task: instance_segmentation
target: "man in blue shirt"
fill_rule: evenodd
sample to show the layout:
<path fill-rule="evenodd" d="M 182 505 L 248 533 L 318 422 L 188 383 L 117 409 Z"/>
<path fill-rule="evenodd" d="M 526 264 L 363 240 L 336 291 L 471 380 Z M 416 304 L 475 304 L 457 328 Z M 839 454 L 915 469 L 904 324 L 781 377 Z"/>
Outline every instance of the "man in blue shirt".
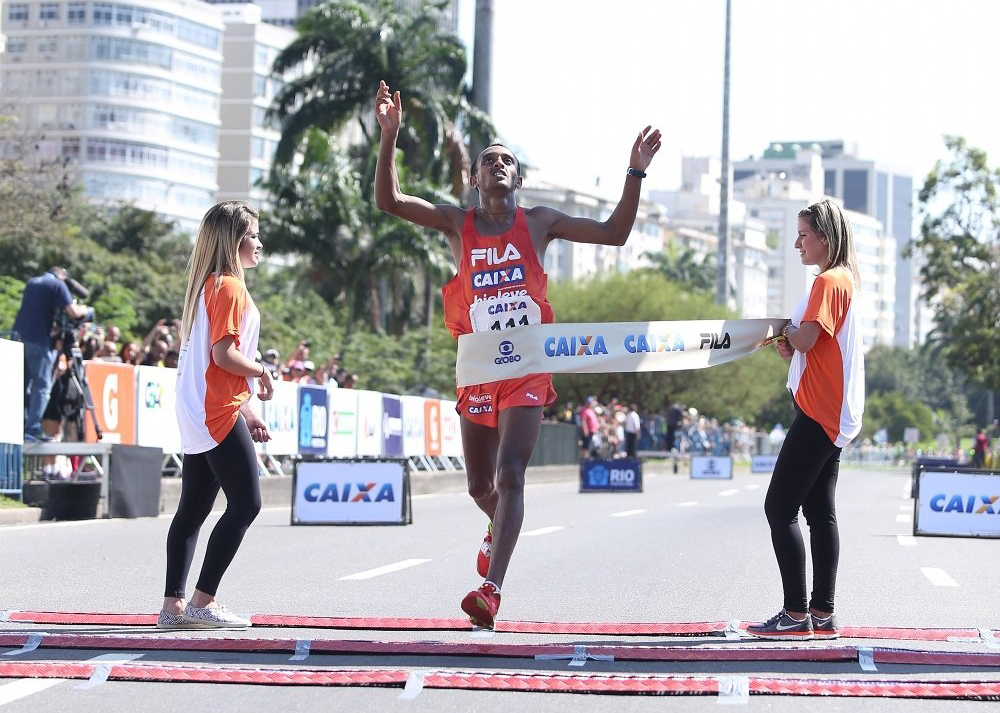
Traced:
<path fill-rule="evenodd" d="M 75 303 L 65 282 L 68 275 L 65 269 L 56 267 L 44 274 L 29 280 L 23 293 L 21 306 L 12 329 L 19 334 L 24 346 L 24 366 L 25 408 L 24 429 L 25 441 L 52 440 L 41 430 L 41 419 L 51 392 L 55 362 L 58 355 L 52 344 L 51 332 L 56 316 L 64 310 L 70 318 L 77 319 L 85 316 L 89 310 L 85 305 Z"/>

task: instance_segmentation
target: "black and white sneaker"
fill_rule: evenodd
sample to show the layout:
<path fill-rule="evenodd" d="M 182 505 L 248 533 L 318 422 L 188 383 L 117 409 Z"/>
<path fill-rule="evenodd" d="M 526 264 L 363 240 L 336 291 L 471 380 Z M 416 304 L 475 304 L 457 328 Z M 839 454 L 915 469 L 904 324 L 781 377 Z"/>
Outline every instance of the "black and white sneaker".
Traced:
<path fill-rule="evenodd" d="M 814 639 L 813 623 L 810 614 L 806 613 L 805 619 L 797 620 L 788 615 L 784 607 L 780 612 L 762 624 L 747 626 L 746 631 L 749 635 L 763 639 L 786 640 L 797 640 L 802 641 Z"/>
<path fill-rule="evenodd" d="M 830 614 L 828 618 L 821 618 L 812 616 L 814 638 L 826 640 L 839 638 L 839 629 L 836 618 L 834 614 Z"/>

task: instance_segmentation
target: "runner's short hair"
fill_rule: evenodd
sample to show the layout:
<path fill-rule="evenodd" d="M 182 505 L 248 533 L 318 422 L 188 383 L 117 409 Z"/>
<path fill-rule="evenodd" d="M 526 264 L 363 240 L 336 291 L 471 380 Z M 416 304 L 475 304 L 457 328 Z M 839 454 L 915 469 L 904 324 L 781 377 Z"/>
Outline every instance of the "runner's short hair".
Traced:
<path fill-rule="evenodd" d="M 511 153 L 514 158 L 518 175 L 520 175 L 520 162 L 516 155 L 509 147 L 499 141 L 495 141 L 482 150 L 477 157 L 473 160 L 471 170 L 474 175 L 478 168 L 479 161 L 483 153 L 490 148 L 495 147 L 501 147 L 506 149 L 511 152 Z"/>

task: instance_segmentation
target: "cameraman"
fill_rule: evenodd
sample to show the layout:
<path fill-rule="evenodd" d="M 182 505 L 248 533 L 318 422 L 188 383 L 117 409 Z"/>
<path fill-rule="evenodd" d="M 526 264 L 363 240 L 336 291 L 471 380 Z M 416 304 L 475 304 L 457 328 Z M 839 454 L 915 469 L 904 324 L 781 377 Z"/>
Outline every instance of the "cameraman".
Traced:
<path fill-rule="evenodd" d="M 92 313 L 91 309 L 84 305 L 75 303 L 66 282 L 69 273 L 63 268 L 53 267 L 47 273 L 29 280 L 24 291 L 20 308 L 12 329 L 19 334 L 24 346 L 24 370 L 25 404 L 24 434 L 26 441 L 47 441 L 52 439 L 41 430 L 41 419 L 50 395 L 57 352 L 52 343 L 52 332 L 55 321 L 64 312 L 70 319 L 81 319 Z"/>

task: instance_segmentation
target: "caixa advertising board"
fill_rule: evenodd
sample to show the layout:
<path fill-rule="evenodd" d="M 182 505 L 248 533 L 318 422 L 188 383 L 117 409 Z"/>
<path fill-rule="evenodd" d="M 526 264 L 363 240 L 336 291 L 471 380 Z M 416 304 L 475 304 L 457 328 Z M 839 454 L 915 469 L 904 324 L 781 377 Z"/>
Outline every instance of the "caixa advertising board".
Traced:
<path fill-rule="evenodd" d="M 582 460 L 580 464 L 580 492 L 642 492 L 642 479 L 641 462 L 637 459 L 616 459 L 612 460 Z"/>
<path fill-rule="evenodd" d="M 291 519 L 292 525 L 343 525 L 408 524 L 412 522 L 409 471 L 405 460 L 378 459 L 362 460 L 335 460 L 297 461 L 293 475 L 293 497 Z"/>
<path fill-rule="evenodd" d="M 913 531 L 913 535 L 925 535 L 1000 538 L 1000 471 L 994 471 L 953 468 L 927 468 L 918 470 Z"/>

